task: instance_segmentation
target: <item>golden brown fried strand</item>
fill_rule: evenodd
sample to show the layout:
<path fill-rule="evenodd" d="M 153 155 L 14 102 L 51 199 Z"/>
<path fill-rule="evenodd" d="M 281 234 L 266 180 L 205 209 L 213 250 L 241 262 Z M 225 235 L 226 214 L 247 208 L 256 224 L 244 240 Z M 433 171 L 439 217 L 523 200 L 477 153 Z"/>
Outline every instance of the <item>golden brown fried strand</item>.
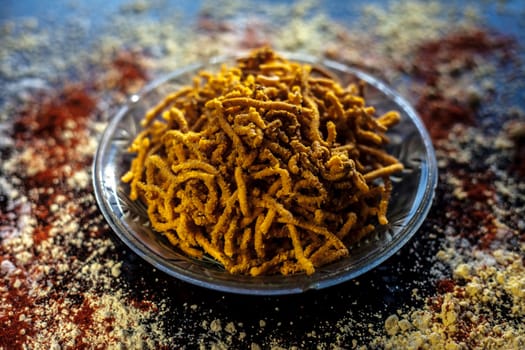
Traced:
<path fill-rule="evenodd" d="M 193 91 L 191 87 L 184 87 L 177 91 L 170 94 L 170 95 L 166 96 L 164 100 L 146 113 L 145 117 L 141 123 L 142 127 L 147 127 L 151 121 L 155 119 L 157 115 L 174 101 L 184 96 L 185 96 Z"/>
<path fill-rule="evenodd" d="M 386 218 L 388 204 L 390 197 L 392 189 L 392 183 L 390 179 L 386 177 L 383 180 L 385 184 L 384 189 L 381 194 L 381 199 L 378 207 L 378 211 L 377 215 L 379 224 L 382 225 L 386 225 L 388 222 L 387 216 Z"/>
<path fill-rule="evenodd" d="M 367 183 L 377 178 L 383 177 L 387 177 L 395 173 L 400 171 L 404 168 L 402 163 L 394 163 L 371 171 L 363 175 L 363 177 Z"/>
<path fill-rule="evenodd" d="M 389 111 L 377 119 L 377 122 L 382 125 L 386 128 L 388 128 L 396 124 L 400 121 L 400 116 L 398 112 L 396 111 Z"/>
<path fill-rule="evenodd" d="M 142 173 L 142 169 L 147 153 L 150 144 L 149 139 L 145 138 L 143 139 L 140 134 L 129 149 L 129 151 L 137 153 L 137 156 L 133 159 L 130 170 L 126 174 L 122 176 L 122 182 L 130 182 L 130 199 L 134 200 L 138 199 L 137 185 L 140 180 L 140 174 Z"/>
<path fill-rule="evenodd" d="M 250 207 L 248 202 L 247 193 L 247 187 L 243 176 L 243 172 L 241 167 L 237 166 L 235 169 L 234 177 L 237 188 L 238 193 L 239 203 L 240 209 L 243 216 L 246 217 L 250 216 Z"/>
<path fill-rule="evenodd" d="M 299 233 L 297 231 L 296 226 L 292 225 L 293 224 L 289 224 L 285 226 L 288 229 L 293 246 L 295 258 L 304 270 L 308 275 L 313 274 L 315 270 L 313 263 L 304 255 L 304 251 L 302 245 Z"/>
<path fill-rule="evenodd" d="M 357 221 L 357 215 L 353 212 L 349 212 L 346 219 L 344 223 L 340 229 L 337 234 L 338 238 L 343 239 L 347 236 Z"/>
<path fill-rule="evenodd" d="M 398 159 L 395 157 L 388 154 L 383 151 L 379 150 L 379 149 L 364 145 L 358 145 L 357 148 L 364 154 L 368 154 L 375 158 L 378 161 L 384 166 L 385 165 L 390 165 L 399 163 Z"/>

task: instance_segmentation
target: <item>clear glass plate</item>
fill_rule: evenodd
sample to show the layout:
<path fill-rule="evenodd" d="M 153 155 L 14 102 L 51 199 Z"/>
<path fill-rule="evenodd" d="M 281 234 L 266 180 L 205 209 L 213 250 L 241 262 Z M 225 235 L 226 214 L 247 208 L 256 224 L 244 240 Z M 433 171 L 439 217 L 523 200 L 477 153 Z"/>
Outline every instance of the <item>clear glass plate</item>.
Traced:
<path fill-rule="evenodd" d="M 140 122 L 146 111 L 159 102 L 166 94 L 192 82 L 192 78 L 198 71 L 205 69 L 209 71 L 218 70 L 222 64 L 235 65 L 235 57 L 219 57 L 206 62 L 191 65 L 176 71 L 147 85 L 140 93 L 130 96 L 129 100 L 111 120 L 101 139 L 94 161 L 93 180 L 96 199 L 103 214 L 111 227 L 119 238 L 136 253 L 158 269 L 172 276 L 196 285 L 222 291 L 245 294 L 264 295 L 300 293 L 310 289 L 320 289 L 344 282 L 362 274 L 377 266 L 398 251 L 418 230 L 430 209 L 437 181 L 437 167 L 434 151 L 428 134 L 413 108 L 400 96 L 375 78 L 359 70 L 333 61 L 295 54 L 283 54 L 290 60 L 319 66 L 333 72 L 340 80 L 343 86 L 353 81 L 361 80 L 366 82 L 365 94 L 367 105 L 374 106 L 379 114 L 394 109 L 401 113 L 402 121 L 388 132 L 391 141 L 387 151 L 400 159 L 405 167 L 404 171 L 392 178 L 394 186 L 387 216 L 390 222 L 387 226 L 380 228 L 351 247 L 349 257 L 316 269 L 315 273 L 309 276 L 302 274 L 287 276 L 263 276 L 255 277 L 229 274 L 214 260 L 198 260 L 188 257 L 174 249 L 162 235 L 153 231 L 149 225 L 144 206 L 128 199 L 128 186 L 120 181 L 122 174 L 127 171 L 132 158 L 127 152 L 128 146 L 140 130 Z"/>

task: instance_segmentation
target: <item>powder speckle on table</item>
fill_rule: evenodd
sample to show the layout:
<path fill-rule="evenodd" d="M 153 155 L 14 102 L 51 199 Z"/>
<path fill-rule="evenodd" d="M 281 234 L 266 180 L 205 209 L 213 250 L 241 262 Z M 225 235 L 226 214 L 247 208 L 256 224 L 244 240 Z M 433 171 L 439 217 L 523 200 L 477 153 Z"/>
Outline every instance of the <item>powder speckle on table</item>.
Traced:
<path fill-rule="evenodd" d="M 483 348 L 504 349 L 525 347 L 525 241 L 524 94 L 523 5 L 520 1 L 492 2 L 426 2 L 413 0 L 401 3 L 378 1 L 373 4 L 339 1 L 253 2 L 209 1 L 205 2 L 121 1 L 96 8 L 88 1 L 57 1 L 52 9 L 7 2 L 0 13 L 0 320 L 0 349 L 177 349 L 184 348 L 219 349 L 240 348 L 263 349 L 415 349 L 434 348 L 457 349 Z M 296 295 L 276 297 L 248 297 L 210 291 L 172 279 L 136 256 L 117 240 L 100 214 L 91 187 L 91 163 L 103 129 L 125 100 L 152 79 L 201 58 L 244 50 L 263 45 L 332 58 L 364 69 L 389 83 L 417 108 L 433 138 L 439 165 L 439 183 L 432 209 L 421 229 L 399 253 L 365 275 L 336 287 Z"/>

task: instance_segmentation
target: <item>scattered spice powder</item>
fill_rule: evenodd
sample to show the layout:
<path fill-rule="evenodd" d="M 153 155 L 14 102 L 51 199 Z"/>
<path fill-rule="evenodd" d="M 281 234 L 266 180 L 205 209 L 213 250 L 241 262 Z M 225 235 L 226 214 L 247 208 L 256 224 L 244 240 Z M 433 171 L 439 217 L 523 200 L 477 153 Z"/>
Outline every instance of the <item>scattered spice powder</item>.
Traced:
<path fill-rule="evenodd" d="M 513 50 L 516 44 L 515 40 L 511 37 L 507 37 L 495 33 L 491 33 L 486 30 L 475 28 L 455 33 L 451 33 L 441 38 L 423 43 L 418 47 L 413 63 L 413 69 L 416 76 L 422 78 L 428 86 L 435 86 L 440 78 L 447 75 L 459 75 L 466 71 L 472 71 L 477 64 L 477 56 L 499 53 L 501 60 L 506 61 L 511 59 Z"/>
<path fill-rule="evenodd" d="M 512 38 L 498 35 L 476 28 L 468 30 L 449 34 L 441 38 L 420 44 L 414 57 L 412 71 L 415 77 L 422 78 L 424 82 L 420 96 L 415 106 L 434 140 L 440 140 L 447 137 L 450 131 L 455 124 L 473 125 L 476 121 L 476 117 L 479 104 L 479 97 L 475 97 L 464 91 L 458 94 L 448 96 L 444 94 L 453 88 L 452 84 L 457 84 L 461 77 L 466 74 L 472 74 L 481 62 L 480 57 L 491 55 L 499 55 L 503 63 L 510 60 L 516 43 Z"/>
<path fill-rule="evenodd" d="M 78 349 L 115 347 L 119 343 L 125 347 L 143 343 L 148 347 L 162 347 L 162 336 L 153 342 L 150 336 L 151 332 L 160 332 L 160 323 L 149 321 L 160 311 L 158 306 L 147 304 L 132 306 L 124 290 L 112 287 L 118 281 L 120 262 L 115 261 L 114 245 L 107 235 L 109 229 L 100 216 L 92 194 L 88 170 L 96 147 L 93 122 L 97 109 L 96 91 L 92 91 L 91 83 L 85 84 L 70 84 L 58 91 L 42 91 L 23 105 L 10 110 L 14 115 L 11 137 L 15 140 L 11 154 L 2 164 L 1 171 L 3 178 L 0 186 L 3 202 L 1 210 L 0 253 L 2 268 L 0 276 L 4 283 L 0 291 L 0 320 L 2 331 L 0 335 L 0 347 L 5 349 L 74 347 Z M 100 290 L 112 291 L 110 296 L 103 294 Z"/>
<path fill-rule="evenodd" d="M 453 126 L 458 123 L 468 125 L 473 125 L 475 120 L 475 112 L 472 108 L 463 105 L 457 101 L 451 100 L 439 95 L 424 94 L 419 100 L 415 107 L 429 132 L 433 140 L 439 140 L 447 138 Z"/>
<path fill-rule="evenodd" d="M 148 78 L 143 62 L 144 58 L 138 53 L 126 51 L 121 51 L 116 54 L 115 57 L 111 63 L 111 67 L 116 70 L 116 76 L 114 82 L 113 82 L 121 92 L 130 92 L 133 88 L 140 87 Z"/>
<path fill-rule="evenodd" d="M 86 88 L 82 86 L 73 84 L 67 86 L 59 93 L 47 96 L 39 96 L 32 101 L 22 110 L 14 123 L 13 132 L 13 137 L 17 140 L 27 141 L 35 137 L 50 137 L 54 139 L 58 142 L 64 142 L 68 139 L 64 135 L 65 129 L 71 129 L 72 132 L 76 132 L 85 128 L 85 121 L 95 109 L 95 102 L 91 96 L 86 92 Z"/>
<path fill-rule="evenodd" d="M 449 348 L 524 348 L 524 323 L 525 188 L 523 163 L 523 114 L 514 112 L 521 102 L 523 66 L 513 55 L 523 58 L 521 38 L 509 39 L 494 28 L 486 29 L 465 8 L 418 1 L 366 6 L 366 21 L 336 20 L 322 13 L 311 17 L 298 10 L 299 3 L 274 7 L 250 2 L 242 12 L 231 11 L 231 2 L 206 2 L 209 23 L 193 24 L 158 5 L 145 6 L 138 1 L 133 11 L 115 12 L 101 7 L 100 20 L 109 23 L 95 40 L 88 39 L 94 32 L 83 19 L 92 14 L 79 8 L 68 13 L 64 22 L 17 18 L 0 23 L 0 82 L 0 274 L 0 349 L 132 348 L 276 348 L 362 349 Z M 206 56 L 235 52 L 255 39 L 270 43 L 275 48 L 326 54 L 345 62 L 357 63 L 391 83 L 416 104 L 433 135 L 441 174 L 434 207 L 417 236 L 399 253 L 377 268 L 354 281 L 322 291 L 281 298 L 252 298 L 214 293 L 173 280 L 156 271 L 114 241 L 95 204 L 90 185 L 90 163 L 100 134 L 126 92 L 148 79 Z M 148 52 L 148 66 L 139 58 L 114 53 L 125 46 Z M 491 3 L 477 3 L 478 14 L 490 13 Z M 504 22 L 517 25 L 518 12 L 511 10 Z M 258 33 L 244 31 L 256 19 Z M 501 10 L 509 11 L 519 2 L 510 0 Z M 446 112 L 458 119 L 440 121 Z M 469 86 L 477 93 L 472 104 Z M 512 75 L 498 75 L 507 69 Z M 416 61 L 425 61 L 416 70 Z"/>

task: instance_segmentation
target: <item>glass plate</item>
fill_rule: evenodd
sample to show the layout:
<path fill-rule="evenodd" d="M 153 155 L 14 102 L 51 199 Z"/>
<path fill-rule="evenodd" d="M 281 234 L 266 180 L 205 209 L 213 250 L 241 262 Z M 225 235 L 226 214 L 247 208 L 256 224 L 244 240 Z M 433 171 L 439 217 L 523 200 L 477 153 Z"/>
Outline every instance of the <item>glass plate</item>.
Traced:
<path fill-rule="evenodd" d="M 400 96 L 375 78 L 359 70 L 337 62 L 296 54 L 283 54 L 290 60 L 319 66 L 332 72 L 339 78 L 343 86 L 353 81 L 361 80 L 366 83 L 365 94 L 367 105 L 374 106 L 379 114 L 394 109 L 401 113 L 401 122 L 387 132 L 391 142 L 388 147 L 388 152 L 399 158 L 406 169 L 392 177 L 394 185 L 387 216 L 390 224 L 380 228 L 349 248 L 350 253 L 348 257 L 319 268 L 310 276 L 303 274 L 288 276 L 261 276 L 255 277 L 230 274 L 212 259 L 196 260 L 176 251 L 163 236 L 151 229 L 144 208 L 140 203 L 129 200 L 127 186 L 119 180 L 129 166 L 131 158 L 126 149 L 140 129 L 140 122 L 146 111 L 163 99 L 166 94 L 192 82 L 192 78 L 202 69 L 210 71 L 218 70 L 222 64 L 235 65 L 235 57 L 218 57 L 205 62 L 187 66 L 149 84 L 140 93 L 130 96 L 129 100 L 111 120 L 101 139 L 94 161 L 93 180 L 96 199 L 103 214 L 111 227 L 119 238 L 136 253 L 158 269 L 172 276 L 196 285 L 222 291 L 246 294 L 263 295 L 300 293 L 310 289 L 319 289 L 342 283 L 366 272 L 380 264 L 401 248 L 416 232 L 423 222 L 431 206 L 437 179 L 437 167 L 434 151 L 428 134 L 413 108 Z"/>

